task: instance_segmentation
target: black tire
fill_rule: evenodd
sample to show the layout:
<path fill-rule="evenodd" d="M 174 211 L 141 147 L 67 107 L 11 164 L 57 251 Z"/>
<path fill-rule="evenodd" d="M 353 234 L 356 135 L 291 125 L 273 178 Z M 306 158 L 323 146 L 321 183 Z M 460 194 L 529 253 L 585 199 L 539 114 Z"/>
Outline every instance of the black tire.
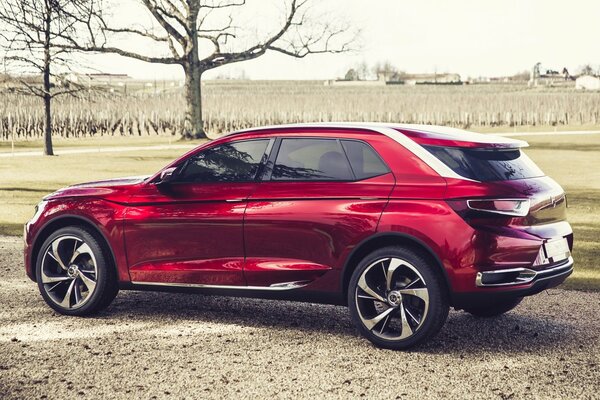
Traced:
<path fill-rule="evenodd" d="M 469 313 L 477 317 L 485 318 L 498 316 L 503 314 L 513 309 L 520 304 L 524 297 L 517 297 L 513 298 L 498 300 L 484 305 L 465 307 L 463 308 L 465 312 Z"/>
<path fill-rule="evenodd" d="M 85 316 L 94 314 L 108 306 L 116 296 L 118 292 L 118 282 L 115 268 L 108 247 L 96 233 L 82 226 L 70 226 L 59 229 L 51 234 L 44 242 L 40 248 L 36 261 L 36 278 L 41 295 L 49 306 L 56 311 L 64 315 Z M 71 262 L 73 257 L 77 257 Z"/>
<path fill-rule="evenodd" d="M 348 304 L 351 317 L 361 334 L 378 347 L 396 350 L 406 349 L 425 342 L 437 334 L 445 323 L 449 310 L 448 294 L 441 275 L 430 261 L 419 252 L 412 249 L 398 246 L 390 246 L 372 252 L 361 261 L 352 274 L 348 289 Z M 385 313 L 389 314 L 374 325 L 369 327 Z M 385 280 L 377 286 L 378 274 Z M 385 303 L 372 296 L 377 296 L 387 299 Z M 387 278 L 391 270 L 391 278 Z M 369 291 L 362 290 L 366 286 Z"/>

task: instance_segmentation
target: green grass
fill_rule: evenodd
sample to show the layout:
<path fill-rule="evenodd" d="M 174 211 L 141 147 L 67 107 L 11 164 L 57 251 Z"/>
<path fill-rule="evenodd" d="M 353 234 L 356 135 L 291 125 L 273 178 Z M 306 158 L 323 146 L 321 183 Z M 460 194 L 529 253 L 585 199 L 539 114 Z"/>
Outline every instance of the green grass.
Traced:
<path fill-rule="evenodd" d="M 123 176 L 151 174 L 185 151 L 183 150 L 153 150 L 133 152 L 76 154 L 53 157 L 18 157 L 0 158 L 0 234 L 21 236 L 23 223 L 32 216 L 34 205 L 45 195 L 61 187 L 74 183 Z M 563 286 L 570 289 L 600 290 L 600 135 L 576 135 L 554 136 L 524 136 L 531 146 L 527 151 L 528 155 L 550 176 L 560 183 L 568 194 L 568 216 L 575 233 L 575 247 L 573 253 L 576 263 L 575 273 Z M 117 138 L 112 140 L 108 138 L 58 142 L 57 147 L 85 147 L 166 144 L 164 138 Z"/>
<path fill-rule="evenodd" d="M 34 207 L 43 197 L 61 187 L 75 183 L 124 176 L 147 175 L 155 172 L 175 158 L 187 151 L 180 149 L 155 150 L 114 153 L 98 153 L 78 154 L 49 157 L 40 156 L 26 157 L 14 157 L 0 158 L 0 226 L 0 234 L 9 235 L 22 235 L 23 223 L 33 215 Z"/>
<path fill-rule="evenodd" d="M 532 146 L 526 152 L 542 169 L 545 173 L 555 179 L 567 191 L 568 201 L 568 219 L 574 229 L 575 243 L 573 254 L 576 262 L 576 268 L 574 273 L 563 286 L 571 289 L 600 290 L 600 134 L 594 135 L 535 136 L 522 137 Z"/>
<path fill-rule="evenodd" d="M 129 146 L 161 145 L 178 144 L 188 144 L 196 142 L 183 141 L 177 136 L 163 136 L 155 135 L 153 136 L 110 136 L 87 138 L 83 139 L 79 138 L 68 138 L 54 137 L 53 142 L 54 150 L 61 149 L 90 148 Z M 34 139 L 36 140 L 18 141 L 14 141 L 14 152 L 25 151 L 41 151 L 43 147 L 43 139 Z M 10 153 L 13 149 L 11 141 L 0 141 L 0 153 Z"/>

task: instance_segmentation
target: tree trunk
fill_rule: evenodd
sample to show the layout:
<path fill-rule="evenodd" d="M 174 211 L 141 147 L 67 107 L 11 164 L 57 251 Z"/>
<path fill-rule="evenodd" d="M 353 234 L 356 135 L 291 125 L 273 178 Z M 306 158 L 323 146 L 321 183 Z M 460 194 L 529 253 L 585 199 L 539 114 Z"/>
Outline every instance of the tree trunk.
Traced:
<path fill-rule="evenodd" d="M 204 69 L 199 59 L 198 31 L 197 20 L 199 9 L 199 2 L 193 2 L 190 7 L 187 23 L 190 31 L 194 33 L 190 38 L 189 47 L 187 48 L 186 59 L 183 65 L 185 76 L 186 109 L 184 127 L 183 138 L 188 139 L 192 139 L 207 138 L 204 128 L 202 112 L 201 76 Z"/>
<path fill-rule="evenodd" d="M 53 150 L 52 138 L 51 119 L 51 99 L 49 94 L 45 94 L 44 97 L 45 125 L 44 123 L 44 155 L 54 155 Z"/>
<path fill-rule="evenodd" d="M 185 85 L 186 107 L 183 137 L 186 139 L 190 139 L 207 138 L 203 124 L 201 86 L 201 78 L 202 72 L 197 62 L 195 63 L 188 63 L 184 66 L 185 76 Z"/>
<path fill-rule="evenodd" d="M 51 5 L 46 1 L 46 14 L 44 32 L 45 36 L 44 45 L 43 85 L 44 92 L 43 96 L 45 116 L 44 131 L 44 155 L 54 155 L 53 150 L 52 139 L 51 116 L 51 90 L 50 73 L 51 75 L 50 66 L 51 62 L 50 45 L 51 11 Z"/>

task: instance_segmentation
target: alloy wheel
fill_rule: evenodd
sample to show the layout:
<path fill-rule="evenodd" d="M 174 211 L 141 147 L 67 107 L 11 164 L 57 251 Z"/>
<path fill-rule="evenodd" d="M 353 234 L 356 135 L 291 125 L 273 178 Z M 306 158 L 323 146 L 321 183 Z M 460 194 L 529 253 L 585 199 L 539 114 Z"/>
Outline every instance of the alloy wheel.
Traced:
<path fill-rule="evenodd" d="M 355 291 L 355 300 L 359 317 L 363 325 L 376 336 L 388 340 L 404 340 L 415 334 L 424 323 L 428 313 L 429 305 L 429 292 L 424 278 L 415 267 L 405 260 L 398 258 L 384 258 L 371 263 L 362 273 L 358 281 Z"/>
<path fill-rule="evenodd" d="M 89 245 L 80 237 L 68 235 L 56 237 L 45 250 L 41 264 L 41 280 L 43 288 L 50 299 L 60 307 L 66 309 L 77 309 L 87 303 L 96 289 L 98 270 L 95 256 Z"/>

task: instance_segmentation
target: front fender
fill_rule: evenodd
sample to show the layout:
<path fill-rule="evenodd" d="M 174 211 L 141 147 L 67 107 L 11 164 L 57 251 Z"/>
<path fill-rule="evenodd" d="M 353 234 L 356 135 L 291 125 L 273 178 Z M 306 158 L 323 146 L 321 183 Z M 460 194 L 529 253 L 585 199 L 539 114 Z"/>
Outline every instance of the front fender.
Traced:
<path fill-rule="evenodd" d="M 114 260 L 120 282 L 130 282 L 125 253 L 125 246 L 123 232 L 123 226 L 125 205 L 95 198 L 63 198 L 59 200 L 50 200 L 45 206 L 44 210 L 32 220 L 26 223 L 24 236 L 25 244 L 24 254 L 26 271 L 29 278 L 35 281 L 35 266 L 37 254 L 44 240 L 53 232 L 63 227 L 73 225 L 82 225 L 92 229 L 100 235 L 107 244 Z"/>

